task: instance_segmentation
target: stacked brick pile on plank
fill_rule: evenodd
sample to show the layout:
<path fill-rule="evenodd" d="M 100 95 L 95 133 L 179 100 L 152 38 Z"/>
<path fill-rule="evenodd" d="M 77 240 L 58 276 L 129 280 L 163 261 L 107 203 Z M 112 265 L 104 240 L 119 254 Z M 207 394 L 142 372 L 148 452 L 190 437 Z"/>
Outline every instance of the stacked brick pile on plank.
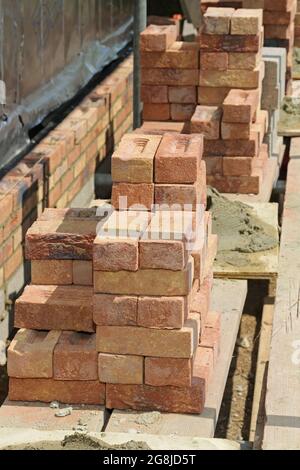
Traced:
<path fill-rule="evenodd" d="M 262 10 L 256 10 L 224 8 L 208 8 L 204 16 L 204 22 L 200 37 L 200 79 L 199 98 L 200 104 L 191 120 L 190 132 L 202 132 L 205 138 L 204 153 L 207 166 L 208 183 L 222 192 L 245 193 L 259 193 L 263 183 L 268 155 L 268 150 L 263 140 L 268 128 L 268 113 L 260 109 L 262 82 L 264 75 L 264 64 L 262 60 L 263 31 L 262 20 Z"/>
<path fill-rule="evenodd" d="M 286 93 L 291 94 L 292 78 L 292 72 L 293 50 L 295 34 L 295 19 L 297 8 L 297 0 L 243 0 L 243 7 L 246 8 L 263 9 L 263 18 L 265 38 L 265 46 L 270 47 L 276 47 L 285 48 L 287 53 L 286 86 Z"/>
<path fill-rule="evenodd" d="M 26 242 L 27 257 L 32 261 L 32 285 L 28 286 L 16 306 L 15 326 L 20 329 L 11 345 L 8 354 L 8 372 L 10 377 L 9 398 L 15 400 L 88 404 L 104 404 L 109 408 L 145 410 L 190 413 L 202 413 L 208 386 L 219 352 L 221 314 L 209 311 L 213 280 L 212 267 L 217 248 L 217 237 L 212 235 L 210 214 L 206 210 L 203 196 L 206 192 L 202 136 L 171 134 L 163 136 L 131 134 L 123 138 L 113 157 L 113 175 L 118 180 L 115 184 L 136 185 L 135 190 L 118 192 L 118 196 L 129 197 L 127 210 L 116 210 L 112 206 L 92 209 L 47 210 L 28 232 Z M 139 185 L 154 185 L 157 180 L 170 189 L 156 207 L 148 206 L 149 191 Z M 183 199 L 174 198 L 171 189 L 176 187 L 175 195 L 184 193 Z"/>
<path fill-rule="evenodd" d="M 197 102 L 197 90 L 199 70 L 199 44 L 191 42 L 183 42 L 177 41 L 177 27 L 173 25 L 166 26 L 150 25 L 141 35 L 140 43 L 141 53 L 142 79 L 142 85 L 141 94 L 144 105 L 143 116 L 144 120 L 151 121 L 189 121 L 194 113 Z"/>

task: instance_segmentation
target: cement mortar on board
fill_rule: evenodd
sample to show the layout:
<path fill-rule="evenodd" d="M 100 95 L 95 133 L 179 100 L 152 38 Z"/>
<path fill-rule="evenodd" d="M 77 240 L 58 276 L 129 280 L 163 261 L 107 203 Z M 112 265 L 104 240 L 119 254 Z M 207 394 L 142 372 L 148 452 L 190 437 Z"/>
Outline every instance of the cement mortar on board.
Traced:
<path fill-rule="evenodd" d="M 273 249 L 278 245 L 278 234 L 275 228 L 258 218 L 251 207 L 238 201 L 231 201 L 219 193 L 213 188 L 208 188 L 208 209 L 212 212 L 213 228 L 213 233 L 217 234 L 219 238 L 217 261 L 219 265 L 223 265 L 242 266 L 252 264 L 251 258 L 251 254 Z"/>

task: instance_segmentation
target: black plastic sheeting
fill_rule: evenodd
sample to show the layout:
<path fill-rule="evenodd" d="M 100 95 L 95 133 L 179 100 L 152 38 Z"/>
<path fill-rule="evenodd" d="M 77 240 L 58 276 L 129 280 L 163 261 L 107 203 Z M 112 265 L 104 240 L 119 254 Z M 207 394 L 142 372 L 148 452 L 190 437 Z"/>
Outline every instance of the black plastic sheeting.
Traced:
<path fill-rule="evenodd" d="M 132 40 L 133 10 L 134 0 L 0 0 L 0 78 L 6 85 L 6 105 L 0 105 L 0 169 L 10 161 L 26 147 L 29 142 L 28 131 L 39 124 L 51 112 L 76 95 L 78 91 L 90 81 L 93 76 L 118 57 L 118 53 Z"/>

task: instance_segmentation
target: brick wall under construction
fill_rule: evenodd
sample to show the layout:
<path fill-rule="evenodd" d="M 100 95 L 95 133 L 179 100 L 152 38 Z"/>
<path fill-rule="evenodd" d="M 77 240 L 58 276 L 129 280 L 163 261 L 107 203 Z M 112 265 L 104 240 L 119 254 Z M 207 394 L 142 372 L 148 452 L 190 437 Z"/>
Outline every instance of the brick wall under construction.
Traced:
<path fill-rule="evenodd" d="M 13 322 L 13 312 L 14 302 L 30 278 L 30 270 L 24 259 L 24 240 L 27 231 L 46 207 L 59 208 L 85 206 L 94 195 L 94 177 L 96 167 L 106 156 L 110 154 L 123 135 L 132 128 L 132 89 L 133 67 L 132 58 L 130 57 L 124 61 L 103 81 L 52 131 L 26 156 L 0 180 L 0 340 L 6 340 Z"/>

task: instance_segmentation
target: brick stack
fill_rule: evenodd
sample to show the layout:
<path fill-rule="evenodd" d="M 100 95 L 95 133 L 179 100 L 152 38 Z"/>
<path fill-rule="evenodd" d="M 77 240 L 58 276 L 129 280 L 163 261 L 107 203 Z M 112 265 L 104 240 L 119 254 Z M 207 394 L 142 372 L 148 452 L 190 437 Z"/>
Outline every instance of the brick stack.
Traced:
<path fill-rule="evenodd" d="M 202 132 L 205 138 L 204 149 L 205 160 L 207 165 L 208 183 L 222 192 L 247 193 L 259 193 L 263 182 L 266 159 L 267 154 L 264 147 L 261 152 L 261 146 L 268 127 L 266 111 L 260 111 L 260 104 L 264 66 L 262 59 L 263 29 L 262 24 L 262 12 L 258 10 L 253 10 L 225 8 L 208 8 L 204 16 L 204 23 L 200 38 L 200 70 L 199 105 L 191 119 L 190 132 Z"/>
<path fill-rule="evenodd" d="M 93 320 L 92 298 L 93 294 L 93 281 L 92 256 L 96 227 L 101 218 L 97 217 L 95 209 L 82 210 L 72 209 L 47 209 L 26 235 L 26 255 L 32 265 L 32 284 L 26 288 L 23 294 L 16 303 L 15 318 L 15 327 L 21 328 L 12 342 L 8 352 L 8 373 L 10 378 L 9 399 L 16 400 L 50 402 L 56 400 L 63 403 L 86 404 L 105 404 L 105 386 L 98 380 L 95 326 Z"/>
<path fill-rule="evenodd" d="M 128 196 L 128 205 L 143 204 L 147 210 L 151 202 L 156 204 L 156 213 L 127 211 L 114 212 L 104 225 L 94 244 L 94 320 L 97 325 L 97 347 L 99 354 L 99 368 L 100 380 L 106 383 L 106 404 L 108 408 L 194 413 L 200 413 L 203 409 L 207 388 L 218 353 L 220 333 L 220 314 L 208 313 L 212 283 L 212 261 L 216 252 L 216 238 L 211 235 L 211 220 L 200 201 L 206 184 L 203 178 L 201 160 L 203 148 L 203 136 L 168 134 L 163 136 L 132 134 L 123 139 L 112 159 L 112 170 L 114 185 L 112 202 L 115 207 L 119 195 Z M 191 240 L 189 233 L 197 228 L 192 245 L 188 246 L 186 242 Z M 185 204 L 190 205 L 190 212 L 181 212 Z M 171 204 L 177 204 L 177 212 L 170 209 Z M 153 185 L 151 190 L 139 185 Z"/>
<path fill-rule="evenodd" d="M 203 410 L 207 388 L 218 355 L 220 335 L 220 314 L 209 312 L 212 283 L 212 265 L 216 252 L 216 237 L 211 234 L 211 219 L 203 204 L 196 208 L 192 198 L 190 212 L 175 211 L 164 206 L 152 212 L 146 210 L 114 211 L 107 215 L 107 207 L 96 214 L 95 209 L 83 210 L 48 210 L 28 232 L 26 244 L 27 257 L 32 260 L 32 283 L 17 302 L 15 326 L 21 329 L 9 348 L 8 369 L 10 380 L 9 399 L 48 402 L 55 400 L 67 403 L 104 404 L 110 408 L 199 413 Z M 138 142 L 139 152 L 130 142 L 131 154 L 126 153 L 131 137 L 121 143 L 114 157 L 114 171 L 122 175 L 122 180 L 131 182 L 135 174 L 142 181 L 150 176 L 151 171 L 164 181 L 167 175 L 166 158 L 173 180 L 179 164 L 182 172 L 176 181 L 194 187 L 191 180 L 201 182 L 202 137 L 198 136 L 166 135 L 165 139 L 145 136 Z"/>
<path fill-rule="evenodd" d="M 183 42 L 177 41 L 177 28 L 173 25 L 166 26 L 150 25 L 141 35 L 140 45 L 141 51 L 142 81 L 142 100 L 144 104 L 143 116 L 144 120 L 153 121 L 189 121 L 195 110 L 197 102 L 197 92 L 199 61 L 199 47 L 197 43 Z"/>
<path fill-rule="evenodd" d="M 286 87 L 287 94 L 290 94 L 291 90 L 291 78 L 295 29 L 295 18 L 297 7 L 297 0 L 244 0 L 243 3 L 244 8 L 263 8 L 263 19 L 265 34 L 265 46 L 270 47 L 281 47 L 286 49 L 287 53 Z"/>
<path fill-rule="evenodd" d="M 143 206 L 144 210 L 151 210 L 153 205 L 167 204 L 169 206 L 177 205 L 180 210 L 184 210 L 186 206 L 190 206 L 190 210 L 195 211 L 198 204 L 206 204 L 206 170 L 205 163 L 201 160 L 203 152 L 203 135 L 191 135 L 167 133 L 163 136 L 137 134 L 133 133 L 125 135 L 112 158 L 112 177 L 113 181 L 112 198 L 112 205 L 117 209 L 124 209 L 134 206 Z M 123 201 L 119 197 L 128 199 Z M 127 204 L 121 208 L 122 203 Z"/>

